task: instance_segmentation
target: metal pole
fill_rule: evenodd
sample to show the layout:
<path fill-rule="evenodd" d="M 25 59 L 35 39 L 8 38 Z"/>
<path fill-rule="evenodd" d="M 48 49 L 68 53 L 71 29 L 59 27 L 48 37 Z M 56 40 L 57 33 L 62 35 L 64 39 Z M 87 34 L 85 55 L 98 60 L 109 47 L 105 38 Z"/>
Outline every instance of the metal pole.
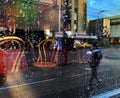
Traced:
<path fill-rule="evenodd" d="M 74 0 L 72 0 L 72 6 L 71 4 L 72 9 L 71 14 L 72 18 L 71 16 L 71 30 L 74 34 Z"/>
<path fill-rule="evenodd" d="M 59 29 L 59 34 L 61 31 L 61 0 L 58 0 L 59 8 L 59 13 L 58 22 L 59 24 L 58 23 Z"/>

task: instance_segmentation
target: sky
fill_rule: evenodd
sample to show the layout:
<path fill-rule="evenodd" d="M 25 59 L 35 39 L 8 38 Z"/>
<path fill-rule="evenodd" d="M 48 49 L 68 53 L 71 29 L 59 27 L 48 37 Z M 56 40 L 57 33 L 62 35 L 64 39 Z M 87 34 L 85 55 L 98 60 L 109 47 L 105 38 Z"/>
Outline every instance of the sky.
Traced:
<path fill-rule="evenodd" d="M 120 0 L 87 0 L 87 18 L 91 20 L 92 20 L 108 17 L 113 16 L 120 15 Z"/>

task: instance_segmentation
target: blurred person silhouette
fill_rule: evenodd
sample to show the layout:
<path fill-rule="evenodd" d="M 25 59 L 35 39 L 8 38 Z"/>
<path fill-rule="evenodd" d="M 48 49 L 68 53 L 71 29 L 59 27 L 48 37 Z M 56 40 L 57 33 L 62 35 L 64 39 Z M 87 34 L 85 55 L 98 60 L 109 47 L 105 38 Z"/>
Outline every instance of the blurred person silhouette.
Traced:
<path fill-rule="evenodd" d="M 63 31 L 62 46 L 62 52 L 63 58 L 62 58 L 63 60 L 63 64 L 61 65 L 67 65 L 68 53 L 68 36 L 66 32 L 66 27 Z"/>
<path fill-rule="evenodd" d="M 102 54 L 101 50 L 98 46 L 96 41 L 94 42 L 93 42 L 92 46 L 93 46 L 88 52 L 87 50 L 86 56 L 87 54 L 88 62 L 88 63 L 91 69 L 91 76 L 89 82 L 89 86 L 88 88 L 89 90 L 92 85 L 93 80 L 96 79 L 98 83 L 103 80 L 101 79 L 99 79 L 98 76 L 97 72 L 98 68 L 99 65 L 102 58 Z"/>

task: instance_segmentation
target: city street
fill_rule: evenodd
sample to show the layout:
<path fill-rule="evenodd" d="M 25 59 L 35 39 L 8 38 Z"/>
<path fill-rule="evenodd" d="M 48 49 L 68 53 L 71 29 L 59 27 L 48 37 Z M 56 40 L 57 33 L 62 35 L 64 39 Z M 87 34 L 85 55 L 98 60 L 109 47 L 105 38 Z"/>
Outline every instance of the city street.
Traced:
<path fill-rule="evenodd" d="M 99 94 L 104 92 L 113 90 L 114 89 L 120 88 L 120 51 L 119 46 L 112 46 L 109 48 L 102 48 L 103 58 L 100 65 L 99 66 L 98 71 L 98 75 L 102 80 L 99 84 L 94 81 L 93 85 L 91 90 L 87 90 L 88 84 L 90 78 L 90 74 L 91 70 L 89 66 L 86 62 L 81 63 L 79 59 L 77 57 L 79 57 L 82 55 L 78 56 L 75 54 L 79 52 L 77 51 L 73 53 L 71 51 L 69 54 L 69 63 L 66 65 L 60 65 L 54 68 L 44 68 L 46 69 L 38 68 L 30 65 L 27 71 L 22 71 L 11 73 L 7 75 L 7 80 L 4 85 L 1 85 L 0 90 L 0 98 L 88 98 Z M 73 57 L 73 55 L 76 56 L 76 57 Z"/>

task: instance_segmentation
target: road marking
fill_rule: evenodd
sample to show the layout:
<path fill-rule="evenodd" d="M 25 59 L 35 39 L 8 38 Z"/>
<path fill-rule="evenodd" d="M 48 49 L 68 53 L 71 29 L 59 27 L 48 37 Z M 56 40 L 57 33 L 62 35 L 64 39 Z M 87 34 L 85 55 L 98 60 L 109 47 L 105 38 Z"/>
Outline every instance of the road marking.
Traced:
<path fill-rule="evenodd" d="M 52 79 L 43 80 L 35 82 L 28 83 L 15 85 L 13 86 L 5 87 L 1 87 L 0 90 L 6 90 L 4 89 L 14 88 L 18 87 L 31 85 L 40 83 L 47 82 L 54 80 L 56 78 L 52 78 Z"/>
<path fill-rule="evenodd" d="M 66 77 L 74 77 L 83 76 L 85 74 L 76 74 L 74 75 L 70 75 Z"/>

